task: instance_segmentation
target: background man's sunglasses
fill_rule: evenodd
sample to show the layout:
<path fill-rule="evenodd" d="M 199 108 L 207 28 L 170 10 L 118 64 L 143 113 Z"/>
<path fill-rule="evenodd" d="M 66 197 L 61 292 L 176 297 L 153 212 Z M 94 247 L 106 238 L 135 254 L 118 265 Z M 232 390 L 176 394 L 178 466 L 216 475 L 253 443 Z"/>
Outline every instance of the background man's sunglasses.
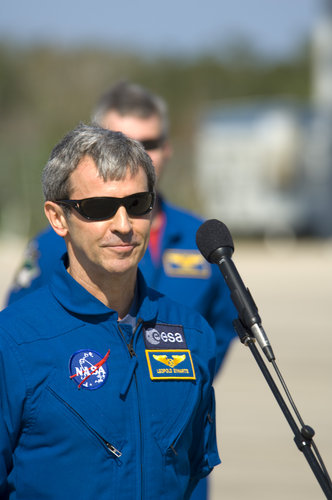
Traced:
<path fill-rule="evenodd" d="M 164 145 L 165 141 L 165 137 L 163 136 L 160 137 L 155 139 L 140 140 L 140 142 L 146 151 L 150 151 L 155 150 L 160 148 Z"/>
<path fill-rule="evenodd" d="M 69 206 L 76 210 L 81 216 L 89 220 L 96 221 L 106 220 L 112 218 L 118 210 L 120 206 L 124 206 L 129 216 L 142 216 L 150 212 L 153 207 L 155 196 L 153 192 L 140 192 L 122 198 L 112 197 L 94 197 L 77 200 L 65 199 L 56 201 L 57 204 Z"/>

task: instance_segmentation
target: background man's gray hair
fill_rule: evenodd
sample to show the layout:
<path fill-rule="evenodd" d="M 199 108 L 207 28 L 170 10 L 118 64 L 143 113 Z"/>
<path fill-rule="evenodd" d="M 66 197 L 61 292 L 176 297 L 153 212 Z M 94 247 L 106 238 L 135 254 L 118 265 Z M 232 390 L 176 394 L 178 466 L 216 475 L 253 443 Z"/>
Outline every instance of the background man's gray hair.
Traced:
<path fill-rule="evenodd" d="M 169 132 L 169 122 L 167 106 L 165 101 L 160 97 L 150 91 L 135 83 L 124 81 L 120 81 L 110 88 L 106 93 L 102 95 L 95 108 L 92 115 L 92 122 L 101 126 L 104 118 L 107 113 L 111 111 L 115 111 L 122 116 L 133 115 L 142 118 L 148 118 L 155 115 L 159 116 L 162 127 L 162 135 L 166 138 Z"/>
<path fill-rule="evenodd" d="M 119 132 L 115 132 L 96 126 L 81 124 L 70 132 L 55 146 L 45 167 L 42 174 L 42 185 L 45 200 L 53 201 L 70 198 L 71 187 L 70 182 L 70 175 L 76 168 L 83 157 L 88 156 L 92 157 L 100 175 L 104 180 L 120 180 L 125 177 L 128 169 L 134 176 L 141 166 L 147 175 L 148 190 L 153 192 L 155 184 L 155 171 L 149 156 L 139 142 L 129 138 Z"/>

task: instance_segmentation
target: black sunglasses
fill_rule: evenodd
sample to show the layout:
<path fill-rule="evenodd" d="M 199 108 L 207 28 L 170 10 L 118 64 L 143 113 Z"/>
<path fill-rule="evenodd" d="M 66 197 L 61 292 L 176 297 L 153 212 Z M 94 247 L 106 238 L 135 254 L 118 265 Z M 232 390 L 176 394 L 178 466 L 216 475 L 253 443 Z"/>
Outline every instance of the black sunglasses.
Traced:
<path fill-rule="evenodd" d="M 106 220 L 112 218 L 118 210 L 120 206 L 124 206 L 129 216 L 142 216 L 148 213 L 152 210 L 154 204 L 155 196 L 153 192 L 140 192 L 122 198 L 112 197 L 94 197 L 77 200 L 68 199 L 60 200 L 56 200 L 56 204 L 69 206 L 73 208 L 83 217 L 89 220 L 96 221 Z"/>
<path fill-rule="evenodd" d="M 161 136 L 155 139 L 140 140 L 139 142 L 141 143 L 145 150 L 150 151 L 157 149 L 163 146 L 163 145 L 165 141 L 165 137 L 163 136 Z"/>

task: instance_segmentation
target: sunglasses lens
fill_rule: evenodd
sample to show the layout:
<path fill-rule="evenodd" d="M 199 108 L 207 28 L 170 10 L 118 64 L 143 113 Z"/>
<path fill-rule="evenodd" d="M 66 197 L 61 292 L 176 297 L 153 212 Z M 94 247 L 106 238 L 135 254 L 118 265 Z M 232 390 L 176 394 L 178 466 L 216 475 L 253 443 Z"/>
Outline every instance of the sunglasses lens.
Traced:
<path fill-rule="evenodd" d="M 92 220 L 100 220 L 110 218 L 117 212 L 118 206 L 116 199 L 112 198 L 90 198 L 88 199 L 82 200 L 80 208 L 82 215 Z"/>
<path fill-rule="evenodd" d="M 150 151 L 160 148 L 163 144 L 164 143 L 164 139 L 163 137 L 159 137 L 159 138 L 148 140 L 144 140 L 140 141 L 145 150 Z"/>
<path fill-rule="evenodd" d="M 128 215 L 134 216 L 138 216 L 143 215 L 147 213 L 151 210 L 153 203 L 153 197 L 152 193 L 147 192 L 145 193 L 139 193 L 129 196 L 123 201 L 127 211 Z"/>
<path fill-rule="evenodd" d="M 153 193 L 147 192 L 138 193 L 122 198 L 103 197 L 99 198 L 91 198 L 85 199 L 80 202 L 80 213 L 85 217 L 91 220 L 105 220 L 114 216 L 120 206 L 123 205 L 126 209 L 129 216 L 140 216 L 146 214 L 152 209 L 153 201 Z"/>

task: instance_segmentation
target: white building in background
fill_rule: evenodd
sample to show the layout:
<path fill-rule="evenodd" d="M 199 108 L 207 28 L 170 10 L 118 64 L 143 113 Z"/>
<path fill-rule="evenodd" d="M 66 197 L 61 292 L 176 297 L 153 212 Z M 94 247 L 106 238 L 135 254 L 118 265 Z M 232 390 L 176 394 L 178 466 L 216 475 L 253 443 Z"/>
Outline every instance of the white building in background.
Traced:
<path fill-rule="evenodd" d="M 332 0 L 325 3 L 324 15 L 315 28 L 313 39 L 313 91 L 312 102 L 306 106 L 290 99 L 270 100 L 262 99 L 219 102 L 207 109 L 203 116 L 197 133 L 196 168 L 196 180 L 201 192 L 206 217 L 221 219 L 230 229 L 232 233 L 250 235 L 282 235 L 307 234 L 325 236 L 332 236 Z"/>

